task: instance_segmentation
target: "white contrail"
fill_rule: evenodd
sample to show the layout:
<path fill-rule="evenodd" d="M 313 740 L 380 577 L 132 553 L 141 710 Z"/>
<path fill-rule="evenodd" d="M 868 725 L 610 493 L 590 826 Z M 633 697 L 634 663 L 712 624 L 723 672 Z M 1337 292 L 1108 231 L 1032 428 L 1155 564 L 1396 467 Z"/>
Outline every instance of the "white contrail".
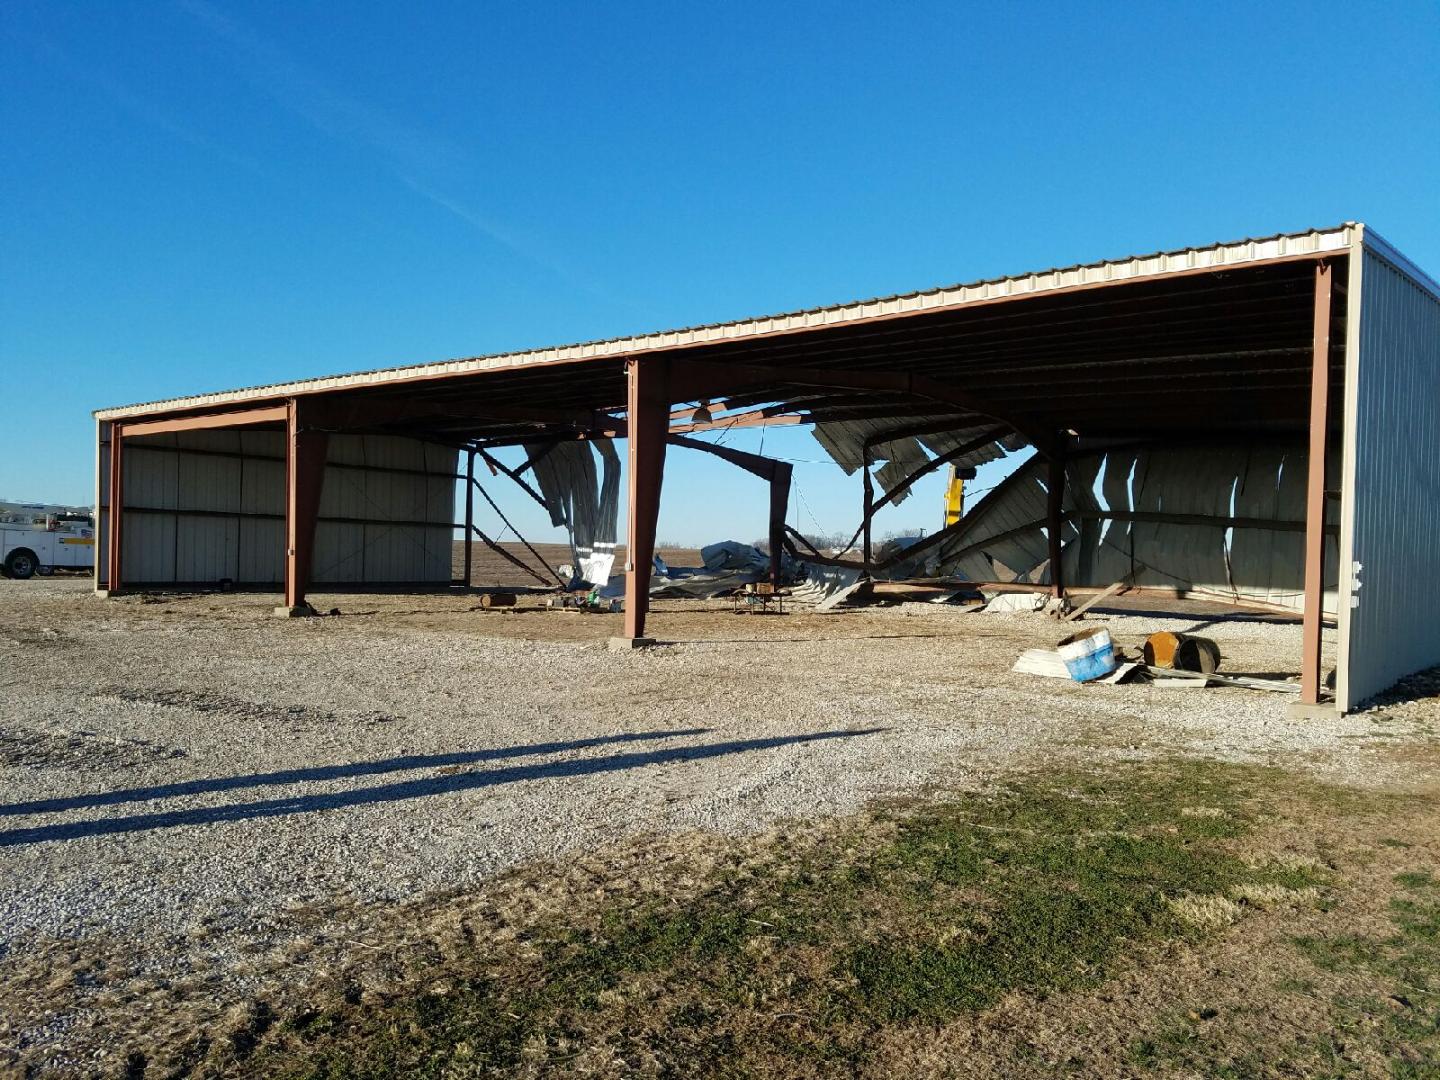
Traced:
<path fill-rule="evenodd" d="M 382 111 L 342 93 L 207 0 L 176 0 L 177 5 L 214 36 L 228 43 L 240 56 L 244 73 L 258 89 L 331 139 L 362 146 L 378 153 L 391 175 L 415 194 L 456 217 L 505 250 L 573 286 L 614 304 L 633 305 L 608 293 L 601 284 L 539 252 L 535 245 L 449 194 L 432 178 L 471 164 L 467 154 L 453 143 L 398 121 Z"/>

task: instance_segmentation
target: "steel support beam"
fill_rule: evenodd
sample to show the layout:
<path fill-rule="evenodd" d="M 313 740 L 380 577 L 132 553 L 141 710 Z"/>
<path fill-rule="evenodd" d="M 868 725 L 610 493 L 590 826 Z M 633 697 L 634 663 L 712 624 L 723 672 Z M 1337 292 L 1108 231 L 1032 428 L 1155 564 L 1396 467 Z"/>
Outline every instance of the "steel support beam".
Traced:
<path fill-rule="evenodd" d="M 1330 373 L 1329 363 L 1333 282 L 1332 264 L 1322 261 L 1315 266 L 1312 368 L 1310 403 L 1304 575 L 1302 682 L 1301 702 L 1314 706 L 1320 702 L 1324 574 L 1326 483 Z"/>
<path fill-rule="evenodd" d="M 471 449 L 467 451 L 465 514 L 464 565 L 464 584 L 467 589 L 472 587 L 474 512 L 473 498 L 475 482 L 474 469 L 476 451 Z"/>
<path fill-rule="evenodd" d="M 306 595 L 313 566 L 314 541 L 328 448 L 328 433 L 305 427 L 300 401 L 292 400 L 287 408 L 286 429 L 286 538 L 285 561 L 285 608 L 295 614 L 306 607 Z"/>
<path fill-rule="evenodd" d="M 767 481 L 770 486 L 769 515 L 770 574 L 772 583 L 778 584 L 780 579 L 782 554 L 786 530 L 785 520 L 788 513 L 788 501 L 794 465 L 760 455 L 674 434 L 673 426 L 668 441 L 672 444 L 713 454 Z"/>
<path fill-rule="evenodd" d="M 862 560 L 868 567 L 872 560 L 872 520 L 874 512 L 874 501 L 873 478 L 870 470 L 871 464 L 870 454 L 867 448 L 863 456 L 861 470 L 863 495 L 862 512 Z"/>
<path fill-rule="evenodd" d="M 772 584 L 779 585 L 781 580 L 783 551 L 789 495 L 791 487 L 793 468 L 791 463 L 777 463 L 777 470 L 770 482 L 769 535 L 770 575 Z"/>
<path fill-rule="evenodd" d="M 1063 451 L 1057 451 L 1048 458 L 1047 532 L 1052 595 L 1058 599 L 1065 595 L 1063 568 L 1063 555 L 1062 532 L 1064 517 L 1063 505 L 1065 488 L 1065 459 Z"/>
<path fill-rule="evenodd" d="M 626 364 L 628 429 L 627 451 L 628 473 L 627 543 L 626 548 L 624 634 L 632 643 L 644 638 L 672 395 L 669 386 L 670 362 L 664 357 L 630 359 Z"/>
<path fill-rule="evenodd" d="M 677 434 L 715 430 L 726 431 L 736 428 L 745 428 L 757 426 L 774 427 L 803 424 L 809 422 L 808 416 L 796 413 L 792 414 L 769 413 L 765 410 L 753 410 L 719 417 L 706 422 L 680 421 L 671 422 L 670 432 Z"/>
<path fill-rule="evenodd" d="M 125 425 L 127 437 L 135 437 L 160 434 L 287 422 L 288 410 L 286 405 L 218 413 L 212 413 L 162 420 L 132 422 Z"/>
<path fill-rule="evenodd" d="M 110 444 L 107 543 L 107 588 L 111 596 L 119 592 L 122 581 L 121 562 L 123 522 L 123 441 L 126 433 L 125 426 L 118 422 L 113 422 L 110 427 Z"/>
<path fill-rule="evenodd" d="M 509 520 L 499 506 L 478 481 L 472 478 L 470 482 L 473 490 L 477 490 L 500 519 L 503 524 L 539 563 L 543 567 L 550 573 L 556 584 L 563 588 L 567 584 Z M 542 576 L 530 571 L 544 585 L 550 585 Z"/>

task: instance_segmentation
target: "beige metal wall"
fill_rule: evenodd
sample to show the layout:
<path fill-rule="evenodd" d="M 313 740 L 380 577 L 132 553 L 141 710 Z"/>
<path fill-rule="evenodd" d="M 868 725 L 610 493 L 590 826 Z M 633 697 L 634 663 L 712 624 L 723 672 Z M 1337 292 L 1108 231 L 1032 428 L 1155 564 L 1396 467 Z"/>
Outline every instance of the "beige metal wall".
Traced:
<path fill-rule="evenodd" d="M 1071 586 L 1106 587 L 1123 578 L 1143 586 L 1174 588 L 1231 601 L 1302 610 L 1307 449 L 1298 441 L 1120 448 L 1078 454 L 1068 462 L 1064 510 L 1077 516 L 1063 525 L 1064 579 Z M 969 526 L 939 549 L 941 571 L 983 581 L 996 579 L 994 560 L 1027 581 L 1048 582 L 1046 463 L 1036 456 L 965 516 Z M 1324 605 L 1329 614 L 1337 609 L 1337 537 L 1327 534 Z M 1327 506 L 1327 525 L 1338 532 L 1339 507 Z M 1147 520 L 1126 521 L 1124 514 L 1142 514 Z"/>
<path fill-rule="evenodd" d="M 123 460 L 125 513 L 122 581 L 135 584 L 210 584 L 226 579 L 243 584 L 279 584 L 283 577 L 285 474 L 283 432 L 233 429 L 179 433 L 126 440 Z M 340 436 L 330 438 L 321 502 L 312 580 L 316 584 L 441 583 L 450 581 L 457 450 L 396 436 Z M 98 460 L 100 531 L 96 568 L 97 586 L 105 586 L 108 539 L 108 425 L 102 425 Z"/>
<path fill-rule="evenodd" d="M 1440 621 L 1431 591 L 1440 567 L 1440 289 L 1380 239 L 1367 231 L 1358 275 L 1351 273 L 1351 312 L 1358 283 L 1359 317 L 1353 336 L 1346 400 L 1347 453 L 1343 480 L 1349 511 L 1345 577 L 1349 601 L 1341 622 L 1337 704 L 1349 711 L 1407 674 L 1440 663 Z"/>

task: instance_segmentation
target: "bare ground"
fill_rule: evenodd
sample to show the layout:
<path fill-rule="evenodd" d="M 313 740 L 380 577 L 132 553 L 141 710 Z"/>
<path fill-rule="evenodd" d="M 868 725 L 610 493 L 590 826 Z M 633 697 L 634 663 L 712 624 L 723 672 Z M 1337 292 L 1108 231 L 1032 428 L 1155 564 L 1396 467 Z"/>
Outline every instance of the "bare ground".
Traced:
<path fill-rule="evenodd" d="M 672 894 L 750 846 L 848 818 L 877 801 L 969 792 L 1064 762 L 1088 766 L 1177 756 L 1277 766 L 1375 792 L 1424 793 L 1433 785 L 1435 701 L 1409 692 L 1367 714 L 1308 724 L 1286 720 L 1282 694 L 1071 685 L 1011 674 L 1019 650 L 1056 639 L 1056 625 L 1036 616 L 991 617 L 920 604 L 826 615 L 735 616 L 728 603 L 661 602 L 651 628 L 667 645 L 648 654 L 614 655 L 602 647 L 620 617 L 547 611 L 532 597 L 511 611 L 479 612 L 472 595 L 316 595 L 340 617 L 292 622 L 271 618 L 274 597 L 243 594 L 92 599 L 83 580 L 0 582 L 0 799 L 0 930 L 4 934 L 3 1035 L 16 1071 L 48 1063 L 60 1073 L 120 1072 L 137 1023 L 159 1033 L 198 1024 L 250 1032 L 258 1003 L 370 961 L 396 937 L 397 912 L 411 928 L 459 927 L 476 904 L 505 913 L 485 925 L 502 939 L 533 916 L 663 880 Z M 1218 1026 L 1176 1010 L 1175 985 L 1227 1019 L 1242 1042 L 1284 1004 L 1284 1031 L 1324 1028 L 1342 976 L 1319 975 L 1300 993 L 1292 954 L 1268 947 L 1308 920 L 1321 932 L 1359 932 L 1384 920 L 1392 875 L 1436 855 L 1433 817 L 1409 803 L 1391 819 L 1320 819 L 1291 845 L 1326 848 L 1351 884 L 1342 924 L 1329 912 L 1261 913 L 1203 947 L 1167 954 L 1163 973 L 1137 968 L 1089 994 L 1008 998 L 982 1015 L 923 1037 L 892 1031 L 878 1058 L 896 1073 L 1024 1075 L 1025 1045 L 1047 1069 L 1071 1055 L 1138 1068 L 1132 1043 L 1151 1029 Z M 1101 615 L 1123 646 L 1157 628 L 1198 629 L 1220 641 L 1227 671 L 1293 671 L 1300 628 L 1197 608 L 1179 617 L 1119 610 Z M 1259 1011 L 1238 1008 L 1261 982 L 1270 987 Z M 1189 1069 L 1178 1049 L 1161 1067 Z"/>

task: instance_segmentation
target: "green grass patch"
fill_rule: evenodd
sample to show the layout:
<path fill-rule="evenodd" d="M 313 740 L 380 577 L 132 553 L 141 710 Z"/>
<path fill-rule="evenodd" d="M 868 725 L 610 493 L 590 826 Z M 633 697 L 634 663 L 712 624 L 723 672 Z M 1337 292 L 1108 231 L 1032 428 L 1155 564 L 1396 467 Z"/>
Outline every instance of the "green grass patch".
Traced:
<path fill-rule="evenodd" d="M 1239 856 L 1237 841 L 1268 818 L 1274 777 L 1256 769 L 1190 763 L 1132 767 L 1101 775 L 1049 773 L 993 794 L 890 809 L 791 843 L 777 843 L 737 859 L 676 901 L 663 887 L 594 909 L 578 898 L 572 917 L 539 922 L 504 948 L 475 943 L 473 954 L 413 972 L 419 989 L 367 1004 L 343 999 L 274 1027 L 259 1051 L 233 1066 L 268 1076 L 332 1080 L 404 1076 L 497 1075 L 593 1055 L 650 1063 L 658 1073 L 737 1076 L 852 1067 L 864 1061 L 877 1033 L 899 1025 L 936 1024 L 985 1009 L 1013 991 L 1039 996 L 1095 986 L 1150 943 L 1211 933 L 1263 898 L 1314 897 L 1329 879 L 1325 870 L 1292 864 L 1255 866 Z M 1135 1045 L 1136 1065 L 1162 1060 L 1186 1031 L 1180 1028 Z M 1429 917 L 1418 909 L 1396 913 L 1417 928 Z"/>

